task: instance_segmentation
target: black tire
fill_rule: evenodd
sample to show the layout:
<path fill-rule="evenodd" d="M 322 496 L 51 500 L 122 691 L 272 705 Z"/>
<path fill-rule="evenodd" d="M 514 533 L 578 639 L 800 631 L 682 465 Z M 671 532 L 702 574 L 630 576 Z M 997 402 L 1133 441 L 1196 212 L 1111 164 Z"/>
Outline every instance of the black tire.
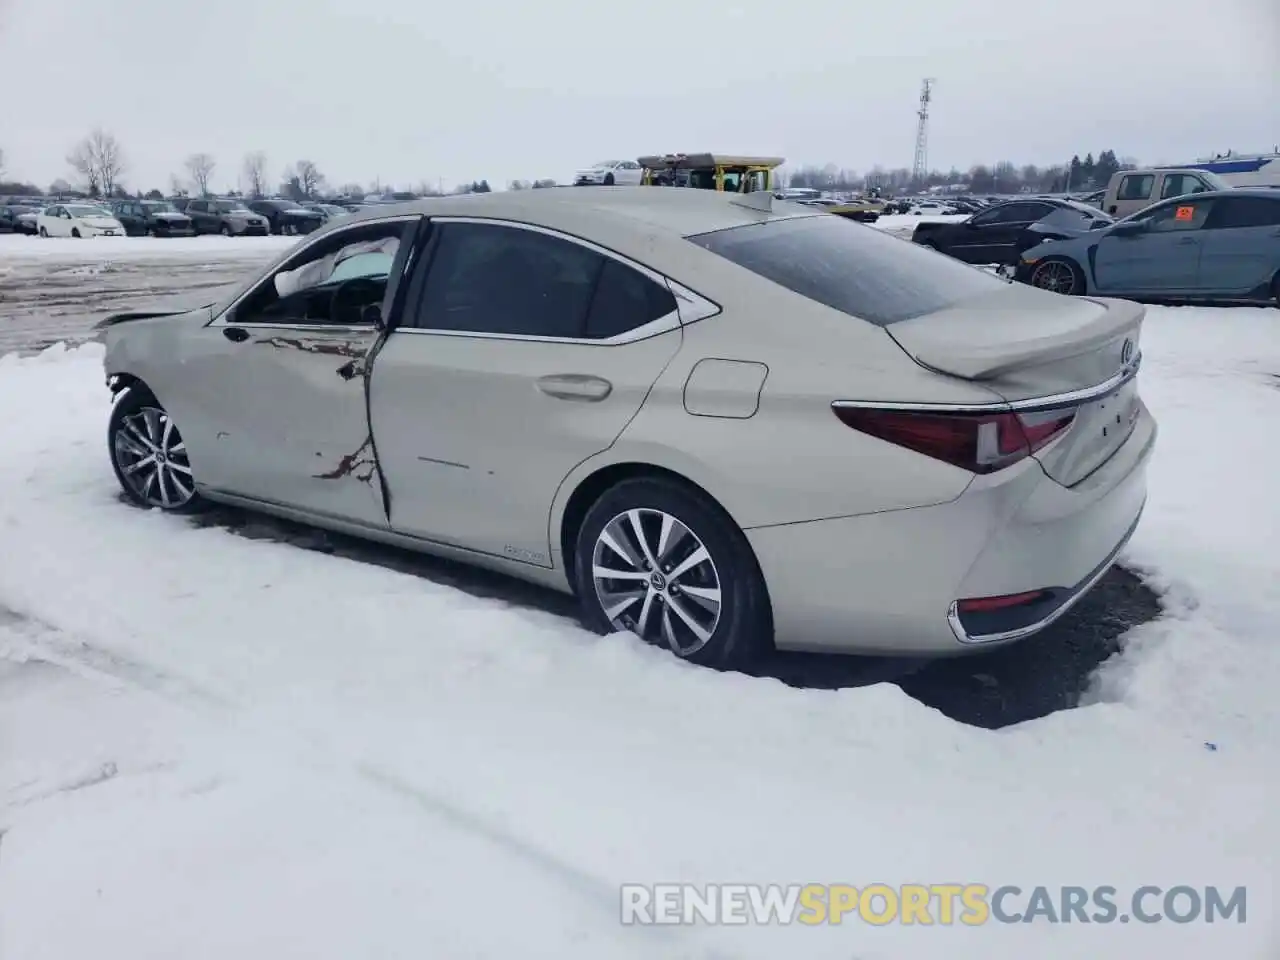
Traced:
<path fill-rule="evenodd" d="M 38 227 L 38 235 L 42 238 L 48 238 L 49 236 L 47 229 L 43 226 Z"/>
<path fill-rule="evenodd" d="M 603 184 L 607 186 L 613 186 L 616 182 L 614 174 L 611 172 L 606 174 L 603 180 Z"/>
<path fill-rule="evenodd" d="M 1071 296 L 1078 295 L 1084 292 L 1084 278 L 1079 266 L 1065 257 L 1048 257 L 1037 264 L 1028 278 L 1028 284 L 1039 289 Z M 1061 267 L 1066 267 L 1070 272 L 1069 286 L 1062 286 L 1060 281 L 1051 281 L 1050 277 L 1061 277 Z"/>
<path fill-rule="evenodd" d="M 227 237 L 231 237 L 233 234 L 231 227 L 227 224 L 223 224 L 220 231 L 222 236 Z"/>
<path fill-rule="evenodd" d="M 73 228 L 71 233 L 71 237 L 79 239 L 81 238 L 81 234 L 78 228 Z"/>
<path fill-rule="evenodd" d="M 136 385 L 124 389 L 114 403 L 108 423 L 107 438 L 108 452 L 115 475 L 127 499 L 139 507 L 160 509 L 166 512 L 182 514 L 194 513 L 207 508 L 207 501 L 196 491 L 180 433 L 175 424 L 166 432 L 167 413 L 152 394 L 144 386 Z M 156 449 L 164 449 L 161 458 L 164 468 L 148 470 L 145 463 L 139 469 L 138 462 L 150 460 L 154 466 Z M 144 424 L 149 420 L 157 426 L 150 431 Z M 185 486 L 175 486 L 175 477 L 183 478 L 176 482 Z M 155 477 L 150 481 L 144 483 L 145 477 Z"/>
<path fill-rule="evenodd" d="M 1272 283 L 1272 298 L 1276 307 L 1280 307 L 1280 273 L 1277 274 Z"/>
<path fill-rule="evenodd" d="M 575 585 L 585 626 L 602 634 L 635 627 L 634 622 L 617 626 L 607 615 L 593 572 L 597 545 L 605 528 L 634 509 L 641 512 L 652 533 L 661 523 L 660 514 L 666 514 L 685 526 L 696 540 L 671 541 L 669 555 L 677 565 L 699 540 L 711 559 L 688 569 L 687 574 L 703 586 L 685 582 L 685 590 L 699 589 L 705 594 L 708 584 L 718 584 L 720 604 L 713 624 L 706 621 L 707 607 L 681 594 L 680 582 L 658 583 L 672 600 L 660 600 L 656 591 L 646 618 L 649 629 L 644 638 L 655 645 L 669 646 L 679 658 L 719 669 L 744 669 L 772 647 L 772 617 L 765 582 L 745 535 L 719 505 L 689 485 L 658 476 L 627 479 L 604 492 L 586 514 L 575 543 Z M 703 619 L 702 627 L 710 627 L 710 635 L 697 650 L 694 635 L 678 616 L 669 615 L 674 632 L 690 639 L 688 651 L 677 650 L 663 639 L 662 616 L 667 602 L 677 602 Z M 610 581 L 624 593 L 631 589 L 646 595 L 650 588 L 651 580 Z M 644 606 L 633 605 L 622 616 L 639 615 Z M 634 536 L 625 547 L 639 557 Z M 618 569 L 625 569 L 626 561 L 618 558 Z M 665 564 L 665 572 L 670 572 L 671 562 Z"/>

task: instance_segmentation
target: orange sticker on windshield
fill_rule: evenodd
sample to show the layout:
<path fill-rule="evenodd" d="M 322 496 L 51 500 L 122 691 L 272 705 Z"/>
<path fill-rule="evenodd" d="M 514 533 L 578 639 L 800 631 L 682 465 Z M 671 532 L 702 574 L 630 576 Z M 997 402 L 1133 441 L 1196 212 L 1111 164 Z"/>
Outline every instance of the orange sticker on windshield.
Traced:
<path fill-rule="evenodd" d="M 1176 210 L 1175 219 L 1178 221 L 1189 221 L 1194 219 L 1195 209 L 1193 206 L 1179 206 Z"/>

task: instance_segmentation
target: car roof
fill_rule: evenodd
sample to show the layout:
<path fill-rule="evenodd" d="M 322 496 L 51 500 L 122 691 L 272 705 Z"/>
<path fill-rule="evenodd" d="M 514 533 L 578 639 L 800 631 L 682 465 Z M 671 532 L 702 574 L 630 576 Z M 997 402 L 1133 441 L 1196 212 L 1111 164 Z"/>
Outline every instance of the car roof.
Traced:
<path fill-rule="evenodd" d="M 1255 187 L 1243 187 L 1218 190 L 1202 191 L 1177 197 L 1165 198 L 1149 205 L 1153 206 L 1157 203 L 1164 203 L 1175 200 L 1181 200 L 1186 201 L 1189 197 L 1197 200 L 1213 198 L 1234 197 L 1262 198 L 1272 200 L 1276 199 L 1275 193 L 1272 189 Z"/>
<path fill-rule="evenodd" d="M 359 222 L 409 214 L 428 216 L 468 216 L 525 221 L 571 232 L 591 226 L 659 232 L 684 237 L 774 219 L 821 215 L 800 206 L 782 203 L 768 212 L 733 202 L 743 195 L 678 187 L 636 186 L 632 187 L 582 187 L 494 192 L 423 199 L 362 210 L 343 221 L 343 229 Z"/>

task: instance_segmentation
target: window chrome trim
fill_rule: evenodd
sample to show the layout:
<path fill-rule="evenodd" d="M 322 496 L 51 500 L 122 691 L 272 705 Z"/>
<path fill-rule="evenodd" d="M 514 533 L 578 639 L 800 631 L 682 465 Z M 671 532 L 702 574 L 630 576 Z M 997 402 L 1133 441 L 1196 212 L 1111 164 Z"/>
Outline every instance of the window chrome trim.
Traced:
<path fill-rule="evenodd" d="M 1136 377 L 1142 360 L 1140 351 L 1128 365 L 1115 375 L 1093 386 L 1056 394 L 1014 401 L 997 401 L 981 403 L 945 403 L 844 400 L 833 401 L 832 407 L 890 410 L 907 412 L 972 413 L 1031 412 L 1069 406 L 1077 406 L 1101 399 L 1114 392 Z"/>
<path fill-rule="evenodd" d="M 277 274 L 284 265 L 317 244 L 343 233 L 373 226 L 422 220 L 425 214 L 402 214 L 381 218 L 377 217 L 342 226 L 331 231 L 320 230 L 308 235 L 296 245 L 290 248 L 287 256 L 272 263 L 260 277 L 210 320 L 206 326 L 221 327 L 232 325 L 249 329 L 317 329 L 326 330 L 341 329 L 328 324 L 305 324 L 245 323 L 228 321 L 227 317 L 246 299 Z M 355 329 L 374 329 L 370 326 Z"/>
<path fill-rule="evenodd" d="M 678 329 L 685 325 L 719 314 L 722 309 L 719 305 L 642 263 L 594 242 L 560 230 L 526 222 L 495 217 L 479 217 L 459 215 L 445 215 L 429 217 L 432 224 L 463 223 L 495 226 L 532 232 L 577 245 L 638 272 L 654 282 L 667 288 L 676 300 L 677 309 L 640 326 L 609 338 L 563 337 L 493 333 L 400 325 L 395 328 L 395 334 L 443 336 L 476 339 L 539 342 L 604 346 L 614 346 L 640 341 Z"/>

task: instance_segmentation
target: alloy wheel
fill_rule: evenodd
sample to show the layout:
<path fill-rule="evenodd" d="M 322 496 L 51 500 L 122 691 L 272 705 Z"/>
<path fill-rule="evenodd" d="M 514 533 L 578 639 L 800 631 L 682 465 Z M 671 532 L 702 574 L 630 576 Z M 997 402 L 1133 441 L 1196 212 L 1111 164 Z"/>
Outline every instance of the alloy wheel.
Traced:
<path fill-rule="evenodd" d="M 123 417 L 113 439 L 113 449 L 121 474 L 137 496 L 149 504 L 166 509 L 177 509 L 187 504 L 195 494 L 193 477 L 185 445 L 173 421 L 163 409 L 147 406 L 134 413 Z"/>
<path fill-rule="evenodd" d="M 722 601 L 721 584 L 715 563 L 701 539 L 684 523 L 664 511 L 640 508 L 621 512 L 605 525 L 596 539 L 592 556 L 592 581 L 606 619 L 615 627 L 631 631 L 650 643 L 666 645 L 678 656 L 687 657 L 697 653 L 710 641 L 721 619 Z"/>
<path fill-rule="evenodd" d="M 1046 261 L 1037 267 L 1032 277 L 1032 285 L 1038 288 L 1052 292 L 1063 294 L 1069 294 L 1075 287 L 1076 281 L 1074 269 L 1068 264 L 1061 261 Z"/>

